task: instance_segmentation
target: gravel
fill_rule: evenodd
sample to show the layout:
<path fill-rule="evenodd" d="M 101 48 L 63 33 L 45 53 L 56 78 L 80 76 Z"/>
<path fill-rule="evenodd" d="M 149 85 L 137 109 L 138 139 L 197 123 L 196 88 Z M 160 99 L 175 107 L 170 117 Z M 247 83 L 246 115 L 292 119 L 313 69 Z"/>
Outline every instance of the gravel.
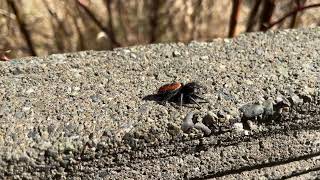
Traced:
<path fill-rule="evenodd" d="M 132 178 L 151 179 L 236 178 L 240 177 L 253 178 L 257 176 L 272 179 L 295 176 L 293 172 L 317 176 L 320 164 L 318 160 L 312 158 L 319 156 L 320 149 L 319 142 L 320 133 L 319 128 L 320 28 L 312 28 L 261 33 L 244 34 L 234 39 L 217 39 L 207 43 L 201 42 L 161 44 L 116 49 L 112 51 L 89 51 L 65 54 L 57 54 L 45 57 L 33 57 L 18 59 L 0 63 L 0 177 L 19 179 L 87 178 L 124 179 Z M 193 81 L 198 82 L 206 88 L 202 96 L 210 102 L 202 104 L 200 110 L 192 103 L 181 108 L 172 103 L 160 104 L 150 98 L 161 85 L 177 81 L 185 83 Z M 202 119 L 209 111 L 220 116 L 219 127 L 228 127 L 221 133 L 211 133 L 208 137 L 200 130 L 194 129 L 189 133 L 184 133 L 181 128 L 184 117 L 192 111 L 200 115 Z M 256 130 L 252 131 L 239 123 L 240 109 L 243 105 L 267 101 L 271 101 L 263 106 L 261 111 L 268 114 L 268 121 L 253 122 Z M 281 101 L 290 106 L 273 114 L 272 104 Z M 234 126 L 238 131 L 227 131 Z M 315 169 L 313 173 L 302 168 Z"/>

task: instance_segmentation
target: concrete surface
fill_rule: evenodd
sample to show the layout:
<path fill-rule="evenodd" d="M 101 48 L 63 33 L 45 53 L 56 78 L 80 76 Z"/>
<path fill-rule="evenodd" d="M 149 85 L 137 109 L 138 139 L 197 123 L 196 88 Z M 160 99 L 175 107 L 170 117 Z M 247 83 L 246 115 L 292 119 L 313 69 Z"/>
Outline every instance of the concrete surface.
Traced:
<path fill-rule="evenodd" d="M 208 43 L 193 42 L 189 44 L 159 44 L 96 52 L 92 51 L 67 54 L 59 54 L 43 57 L 24 58 L 0 63 L 0 178 L 25 179 L 73 179 L 87 178 L 94 179 L 127 179 L 131 178 L 148 179 L 239 179 L 258 178 L 262 179 L 301 178 L 317 178 L 320 172 L 320 118 L 319 99 L 320 61 L 320 28 L 260 33 L 243 35 L 235 39 L 218 39 Z M 203 85 L 203 95 L 211 103 L 201 104 L 201 110 L 192 104 L 180 108 L 174 103 L 163 104 L 144 98 L 155 93 L 161 85 L 176 81 L 185 82 L 195 81 Z M 289 100 L 288 107 L 281 108 L 276 115 L 260 120 L 256 118 L 244 122 L 239 108 L 248 103 L 262 103 L 269 99 L 279 101 L 280 98 Z M 201 130 L 194 129 L 188 133 L 181 132 L 181 124 L 187 113 L 191 111 L 197 113 L 201 119 L 209 112 L 215 114 L 214 123 L 222 129 L 206 137 Z"/>

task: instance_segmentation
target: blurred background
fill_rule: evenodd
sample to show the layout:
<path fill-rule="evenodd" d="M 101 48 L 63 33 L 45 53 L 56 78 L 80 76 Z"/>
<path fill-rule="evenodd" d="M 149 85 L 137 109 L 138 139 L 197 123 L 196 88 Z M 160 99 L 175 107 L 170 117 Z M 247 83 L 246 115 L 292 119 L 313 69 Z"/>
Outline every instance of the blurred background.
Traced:
<path fill-rule="evenodd" d="M 0 0 L 0 60 L 5 61 L 13 58 L 27 56 L 41 56 L 56 53 L 70 52 L 86 50 L 106 50 L 121 47 L 153 43 L 172 42 L 209 41 L 215 38 L 233 37 L 245 32 L 262 31 L 267 31 L 271 29 L 282 29 L 304 27 L 314 27 L 320 25 L 320 0 Z"/>

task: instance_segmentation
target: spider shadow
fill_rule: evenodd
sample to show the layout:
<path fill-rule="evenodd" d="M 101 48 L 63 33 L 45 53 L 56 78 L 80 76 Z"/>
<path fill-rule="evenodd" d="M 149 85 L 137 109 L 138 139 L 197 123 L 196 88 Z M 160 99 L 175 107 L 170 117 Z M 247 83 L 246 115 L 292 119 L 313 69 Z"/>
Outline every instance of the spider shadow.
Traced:
<path fill-rule="evenodd" d="M 161 97 L 157 94 L 150 94 L 152 95 L 148 95 L 142 98 L 142 100 L 149 101 L 154 101 L 161 105 L 165 106 L 167 102 L 174 107 L 178 109 L 181 108 L 179 100 L 178 100 L 174 98 L 167 101 L 163 101 L 163 98 Z M 194 103 L 190 103 L 190 102 L 188 103 L 182 103 L 183 108 L 184 107 L 193 108 L 197 107 L 196 108 L 200 109 L 201 107 L 196 106 L 196 104 Z M 198 102 L 199 104 L 206 103 L 208 102 Z"/>

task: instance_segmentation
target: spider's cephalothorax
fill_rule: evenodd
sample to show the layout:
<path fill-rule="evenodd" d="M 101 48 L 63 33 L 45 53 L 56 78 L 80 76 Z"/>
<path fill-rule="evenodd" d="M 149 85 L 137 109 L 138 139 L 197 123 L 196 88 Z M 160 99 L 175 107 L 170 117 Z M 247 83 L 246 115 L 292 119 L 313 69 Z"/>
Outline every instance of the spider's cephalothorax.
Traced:
<path fill-rule="evenodd" d="M 178 102 L 179 102 L 181 107 L 184 104 L 193 103 L 197 104 L 200 107 L 199 103 L 195 99 L 200 99 L 204 101 L 204 103 L 207 103 L 208 101 L 199 95 L 199 93 L 201 86 L 195 82 L 191 82 L 184 85 L 184 84 L 178 82 L 174 82 L 176 83 L 167 84 L 160 87 L 157 94 L 161 99 L 159 99 L 163 102 L 167 101 Z"/>

